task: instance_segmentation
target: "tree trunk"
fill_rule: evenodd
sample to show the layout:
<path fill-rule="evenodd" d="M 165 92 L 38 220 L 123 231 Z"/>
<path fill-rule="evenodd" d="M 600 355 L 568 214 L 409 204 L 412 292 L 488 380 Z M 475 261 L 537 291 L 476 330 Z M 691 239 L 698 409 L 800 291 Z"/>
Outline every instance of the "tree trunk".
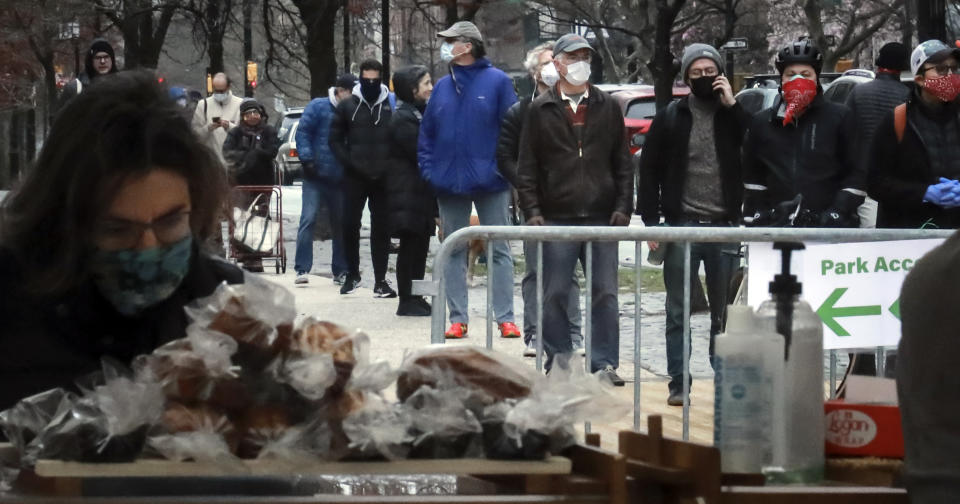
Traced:
<path fill-rule="evenodd" d="M 446 23 L 443 29 L 448 28 L 459 20 L 458 4 L 457 0 L 447 0 L 445 7 L 445 17 Z"/>
<path fill-rule="evenodd" d="M 337 19 L 336 15 L 342 3 L 340 0 L 294 0 L 307 31 L 307 43 L 306 48 L 308 65 L 311 78 L 310 94 L 315 97 L 325 95 L 327 88 L 335 84 L 337 67 L 335 49 L 335 27 Z"/>
<path fill-rule="evenodd" d="M 913 40 L 915 17 L 915 11 L 914 0 L 905 0 L 903 5 L 902 24 L 902 44 L 910 51 L 914 46 Z"/>
<path fill-rule="evenodd" d="M 685 3 L 685 0 L 657 0 L 656 28 L 654 54 L 648 65 L 654 77 L 654 87 L 656 99 L 656 107 L 659 111 L 673 100 L 673 82 L 678 70 L 674 64 L 675 57 L 671 51 L 671 39 L 672 29 L 675 19 Z"/>
<path fill-rule="evenodd" d="M 223 41 L 225 24 L 222 19 L 221 2 L 218 0 L 207 0 L 206 9 L 204 15 L 205 20 L 203 24 L 205 25 L 207 33 L 207 46 L 210 72 L 213 74 L 224 71 L 224 50 Z"/>

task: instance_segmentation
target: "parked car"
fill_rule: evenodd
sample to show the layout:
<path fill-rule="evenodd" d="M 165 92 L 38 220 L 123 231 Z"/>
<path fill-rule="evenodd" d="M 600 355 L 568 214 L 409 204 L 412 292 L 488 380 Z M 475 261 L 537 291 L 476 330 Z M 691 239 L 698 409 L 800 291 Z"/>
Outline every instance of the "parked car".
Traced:
<path fill-rule="evenodd" d="M 873 71 L 858 69 L 845 71 L 842 76 L 833 81 L 830 86 L 824 93 L 824 98 L 829 101 L 842 104 L 846 103 L 848 97 L 855 87 L 860 84 L 871 81 L 875 79 L 875 75 Z"/>
<path fill-rule="evenodd" d="M 610 93 L 620 103 L 629 140 L 629 146 L 631 155 L 637 155 L 643 145 L 653 119 L 656 114 L 656 102 L 653 85 L 636 85 L 638 86 Z M 677 83 L 673 89 L 673 98 L 675 99 L 687 96 L 691 91 L 686 85 Z"/>
<path fill-rule="evenodd" d="M 275 125 L 281 144 L 276 159 L 279 170 L 282 185 L 292 185 L 294 180 L 303 176 L 301 165 L 296 147 L 296 129 L 303 111 L 302 107 L 286 109 L 277 121 Z"/>
<path fill-rule="evenodd" d="M 744 110 L 753 115 L 772 106 L 779 95 L 779 90 L 775 88 L 751 88 L 742 90 L 736 94 L 735 98 L 741 105 Z"/>

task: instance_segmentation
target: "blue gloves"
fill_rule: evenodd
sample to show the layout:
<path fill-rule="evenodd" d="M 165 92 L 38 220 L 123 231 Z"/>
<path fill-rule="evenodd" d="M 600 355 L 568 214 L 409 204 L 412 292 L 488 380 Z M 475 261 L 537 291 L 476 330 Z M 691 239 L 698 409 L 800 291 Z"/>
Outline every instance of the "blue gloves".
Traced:
<path fill-rule="evenodd" d="M 939 183 L 928 187 L 924 196 L 923 200 L 944 208 L 954 208 L 960 206 L 960 181 L 947 179 L 940 176 Z"/>

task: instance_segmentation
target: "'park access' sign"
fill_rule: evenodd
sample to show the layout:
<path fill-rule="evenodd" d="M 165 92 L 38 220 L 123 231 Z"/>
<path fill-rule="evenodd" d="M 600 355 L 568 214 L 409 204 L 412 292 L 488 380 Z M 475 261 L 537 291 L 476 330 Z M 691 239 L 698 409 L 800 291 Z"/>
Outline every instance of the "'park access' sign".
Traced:
<path fill-rule="evenodd" d="M 896 346 L 900 338 L 899 294 L 902 282 L 913 266 L 922 256 L 944 241 L 940 239 L 843 244 L 809 244 L 806 249 L 793 254 L 791 269 L 803 284 L 803 297 L 819 315 L 824 325 L 824 349 L 867 348 L 881 346 Z M 780 252 L 772 249 L 772 243 L 752 243 L 749 247 L 748 302 L 753 308 L 769 297 L 768 284 L 780 270 Z"/>

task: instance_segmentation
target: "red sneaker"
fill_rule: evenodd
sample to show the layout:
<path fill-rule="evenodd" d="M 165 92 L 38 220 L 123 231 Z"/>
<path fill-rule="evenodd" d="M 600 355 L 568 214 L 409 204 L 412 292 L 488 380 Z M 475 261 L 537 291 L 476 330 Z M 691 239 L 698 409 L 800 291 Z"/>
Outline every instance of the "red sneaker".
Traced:
<path fill-rule="evenodd" d="M 467 324 L 461 323 L 453 323 L 450 327 L 445 333 L 445 339 L 461 339 L 467 337 Z"/>
<path fill-rule="evenodd" d="M 519 329 L 514 322 L 505 322 L 498 325 L 501 333 L 501 338 L 521 338 L 521 333 Z"/>

